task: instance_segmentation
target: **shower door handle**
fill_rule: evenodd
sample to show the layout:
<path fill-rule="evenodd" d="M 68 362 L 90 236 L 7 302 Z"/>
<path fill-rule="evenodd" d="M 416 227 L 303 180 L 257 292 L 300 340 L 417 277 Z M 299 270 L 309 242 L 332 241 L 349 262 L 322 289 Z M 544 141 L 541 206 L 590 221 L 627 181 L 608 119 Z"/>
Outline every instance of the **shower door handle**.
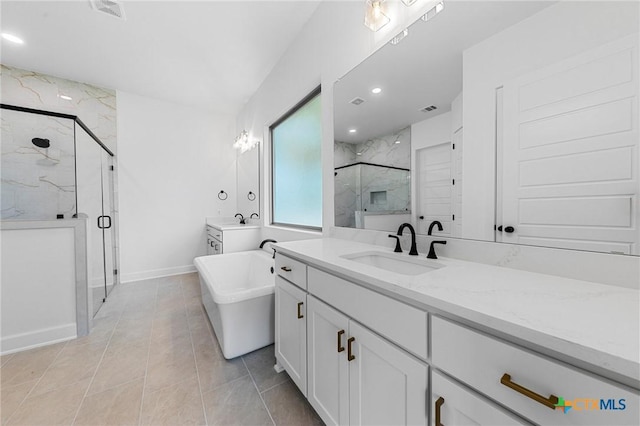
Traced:
<path fill-rule="evenodd" d="M 112 225 L 111 218 L 110 216 L 103 215 L 97 217 L 97 227 L 100 229 L 107 229 L 111 228 Z M 108 226 L 104 226 L 104 219 L 107 218 L 108 220 Z M 102 222 L 101 220 L 102 218 Z"/>

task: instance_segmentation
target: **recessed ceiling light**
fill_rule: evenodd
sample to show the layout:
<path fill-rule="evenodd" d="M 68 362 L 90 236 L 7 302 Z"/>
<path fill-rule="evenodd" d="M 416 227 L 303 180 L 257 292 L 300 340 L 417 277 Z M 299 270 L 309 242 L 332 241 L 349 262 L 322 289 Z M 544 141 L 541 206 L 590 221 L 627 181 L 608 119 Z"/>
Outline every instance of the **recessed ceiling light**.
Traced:
<path fill-rule="evenodd" d="M 362 152 L 357 152 L 356 155 L 360 156 L 361 154 L 362 156 Z"/>
<path fill-rule="evenodd" d="M 24 44 L 24 41 L 20 38 L 12 34 L 6 33 L 1 33 L 2 38 L 8 41 L 18 44 Z"/>
<path fill-rule="evenodd" d="M 60 98 L 64 100 L 68 100 L 69 101 L 73 99 L 69 96 L 65 95 L 59 95 Z"/>
<path fill-rule="evenodd" d="M 356 133 L 357 131 L 356 129 L 352 128 L 353 129 L 349 129 L 349 133 Z"/>
<path fill-rule="evenodd" d="M 378 94 L 382 92 L 382 89 L 378 87 L 374 88 L 370 91 L 374 94 Z"/>
<path fill-rule="evenodd" d="M 395 144 L 399 144 L 402 142 L 400 140 L 396 140 L 395 143 Z"/>

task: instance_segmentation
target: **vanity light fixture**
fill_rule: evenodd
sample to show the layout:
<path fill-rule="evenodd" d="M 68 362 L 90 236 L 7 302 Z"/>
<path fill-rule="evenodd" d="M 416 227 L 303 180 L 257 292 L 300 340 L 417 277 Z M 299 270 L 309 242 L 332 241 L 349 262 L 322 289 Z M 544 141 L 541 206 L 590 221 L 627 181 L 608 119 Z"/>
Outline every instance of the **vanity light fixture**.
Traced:
<path fill-rule="evenodd" d="M 259 141 L 257 140 L 251 140 L 247 131 L 243 130 L 240 134 L 235 140 L 233 146 L 235 149 L 239 149 L 241 153 L 243 153 L 252 149 L 258 145 Z"/>
<path fill-rule="evenodd" d="M 396 45 L 402 41 L 409 33 L 408 28 L 405 28 L 405 29 L 390 40 L 390 42 L 392 45 Z"/>
<path fill-rule="evenodd" d="M 437 4 L 421 17 L 422 21 L 427 21 L 431 19 L 436 15 L 441 12 L 444 8 L 444 2 L 442 1 Z"/>
<path fill-rule="evenodd" d="M 371 90 L 371 92 L 374 94 L 378 94 L 382 92 L 382 89 L 378 87 L 376 87 Z"/>
<path fill-rule="evenodd" d="M 365 12 L 364 25 L 372 31 L 376 32 L 386 25 L 390 22 L 390 18 L 384 13 L 383 8 L 384 10 L 383 4 L 385 0 L 366 0 L 366 8 Z"/>
<path fill-rule="evenodd" d="M 6 40 L 16 44 L 24 44 L 24 41 L 20 38 L 12 34 L 6 33 L 1 33 L 1 37 Z"/>

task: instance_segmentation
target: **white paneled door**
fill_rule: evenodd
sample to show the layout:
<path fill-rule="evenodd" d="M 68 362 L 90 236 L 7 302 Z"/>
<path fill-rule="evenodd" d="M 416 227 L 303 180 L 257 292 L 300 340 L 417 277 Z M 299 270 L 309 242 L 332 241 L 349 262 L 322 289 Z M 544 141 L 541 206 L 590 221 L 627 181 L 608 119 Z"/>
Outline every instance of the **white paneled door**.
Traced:
<path fill-rule="evenodd" d="M 452 144 L 448 142 L 417 150 L 417 175 L 418 183 L 417 187 L 418 225 L 417 233 L 426 234 L 430 223 L 435 220 L 440 221 L 443 226 L 443 231 L 439 232 L 434 228 L 434 234 L 449 236 L 453 236 L 453 209 L 452 200 L 456 199 L 454 192 L 452 162 Z"/>
<path fill-rule="evenodd" d="M 639 157 L 638 136 L 638 33 L 549 66 L 505 83 L 502 92 L 502 111 L 498 111 L 503 126 L 498 148 L 502 158 L 502 178 L 498 177 L 499 210 L 498 240 L 526 244 L 632 254 L 639 254 L 638 201 L 639 188 L 638 171 Z"/>

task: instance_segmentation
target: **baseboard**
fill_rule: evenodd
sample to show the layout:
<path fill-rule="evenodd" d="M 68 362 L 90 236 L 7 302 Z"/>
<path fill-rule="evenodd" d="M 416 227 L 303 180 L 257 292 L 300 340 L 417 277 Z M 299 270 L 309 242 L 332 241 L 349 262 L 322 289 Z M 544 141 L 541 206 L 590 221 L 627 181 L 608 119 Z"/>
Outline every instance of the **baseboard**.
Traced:
<path fill-rule="evenodd" d="M 26 333 L 9 336 L 3 336 L 0 343 L 1 353 L 3 355 L 9 354 L 21 351 L 51 344 L 73 339 L 77 337 L 77 327 L 75 323 L 71 323 L 55 327 L 48 328 Z"/>
<path fill-rule="evenodd" d="M 120 280 L 121 283 L 127 283 L 163 277 L 170 276 L 179 275 L 187 273 L 196 272 L 196 267 L 192 264 L 190 265 L 146 271 L 130 273 L 123 273 Z"/>

